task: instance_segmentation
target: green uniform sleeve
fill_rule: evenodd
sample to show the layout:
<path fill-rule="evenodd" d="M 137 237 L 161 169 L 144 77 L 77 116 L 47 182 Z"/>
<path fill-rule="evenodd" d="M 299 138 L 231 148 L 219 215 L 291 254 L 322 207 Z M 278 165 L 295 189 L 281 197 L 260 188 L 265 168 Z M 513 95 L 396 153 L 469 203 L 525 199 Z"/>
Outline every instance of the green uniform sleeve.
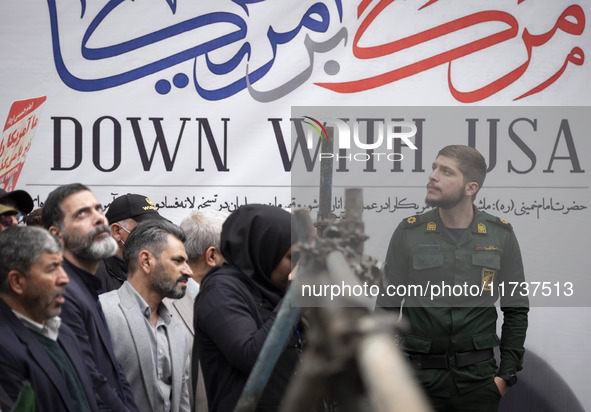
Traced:
<path fill-rule="evenodd" d="M 505 287 L 505 294 L 501 298 L 501 308 L 503 315 L 502 333 L 500 346 L 501 360 L 498 375 L 513 374 L 522 369 L 523 358 L 525 350 L 524 345 L 528 323 L 529 303 L 525 288 L 517 287 L 512 295 L 513 287 Z M 506 286 L 508 286 L 508 282 L 525 282 L 525 279 L 520 249 L 515 235 L 512 230 L 506 244 L 501 263 L 502 272 L 500 281 L 504 281 Z"/>
<path fill-rule="evenodd" d="M 377 307 L 388 310 L 399 310 L 403 297 L 397 296 L 391 292 L 395 286 L 402 284 L 406 284 L 408 271 L 408 256 L 405 250 L 405 233 L 400 224 L 395 231 L 390 241 L 386 257 L 384 270 L 387 286 L 381 290 L 377 300 Z"/>

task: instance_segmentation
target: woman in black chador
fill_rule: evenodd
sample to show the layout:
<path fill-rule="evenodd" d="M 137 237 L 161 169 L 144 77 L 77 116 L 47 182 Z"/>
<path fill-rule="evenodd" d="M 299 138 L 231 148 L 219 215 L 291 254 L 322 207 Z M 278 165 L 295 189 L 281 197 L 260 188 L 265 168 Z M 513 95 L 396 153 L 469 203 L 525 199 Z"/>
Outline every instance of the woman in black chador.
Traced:
<path fill-rule="evenodd" d="M 291 267 L 292 240 L 291 231 L 291 215 L 287 211 L 272 206 L 252 204 L 241 207 L 231 214 L 224 223 L 221 234 L 221 252 L 227 263 L 212 269 L 204 278 L 195 305 L 195 320 L 196 342 L 210 409 L 216 412 L 233 411 L 265 340 L 274 322 L 287 288 Z M 278 361 L 258 404 L 257 411 L 277 411 L 290 379 L 294 372 L 301 350 L 300 330 L 296 327 Z"/>

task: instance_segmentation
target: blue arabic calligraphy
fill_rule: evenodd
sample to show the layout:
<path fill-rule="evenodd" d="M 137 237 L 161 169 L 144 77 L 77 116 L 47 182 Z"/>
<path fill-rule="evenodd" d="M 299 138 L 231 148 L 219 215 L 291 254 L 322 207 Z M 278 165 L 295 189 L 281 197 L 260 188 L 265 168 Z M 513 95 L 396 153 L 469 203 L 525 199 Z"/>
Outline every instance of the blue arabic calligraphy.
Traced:
<path fill-rule="evenodd" d="M 99 47 L 91 46 L 92 41 L 107 18 L 113 16 L 124 3 L 129 8 L 129 0 L 109 0 L 93 18 L 84 33 L 81 43 L 81 57 L 89 61 L 106 61 L 174 38 L 201 28 L 233 27 L 232 30 L 222 35 L 140 66 L 115 74 L 94 78 L 82 78 L 75 75 L 70 71 L 62 53 L 58 20 L 57 0 L 48 0 L 51 27 L 54 58 L 57 70 L 63 82 L 75 90 L 88 92 L 102 90 L 122 85 L 161 71 L 193 59 L 195 68 L 199 59 L 205 59 L 206 65 L 211 74 L 219 76 L 226 75 L 239 69 L 244 61 L 249 62 L 252 56 L 252 45 L 246 40 L 248 28 L 246 19 L 234 13 L 222 11 L 203 14 L 127 40 Z M 278 55 L 280 46 L 289 43 L 305 29 L 309 32 L 326 33 L 334 19 L 326 3 L 316 2 L 307 9 L 294 28 L 285 32 L 276 31 L 272 26 L 268 27 L 267 36 L 272 52 L 272 57 L 255 70 L 247 64 L 245 74 L 240 78 L 230 84 L 213 89 L 204 88 L 194 69 L 193 79 L 196 90 L 201 97 L 208 100 L 222 100 L 248 88 L 253 95 L 258 93 L 251 87 L 269 72 L 273 66 Z M 277 99 L 276 94 L 285 94 L 304 83 L 310 76 L 315 53 L 325 52 L 336 46 L 342 38 L 346 40 L 346 33 L 343 29 L 327 41 L 316 43 L 307 36 L 305 43 L 310 60 L 310 66 L 277 90 L 263 93 L 260 99 L 269 100 Z M 214 63 L 208 54 L 238 42 L 243 42 L 236 53 L 224 63 Z M 261 2 L 265 0 L 233 0 L 245 13 L 248 18 L 250 4 Z M 341 0 L 332 0 L 327 3 L 335 5 L 338 22 L 342 23 L 342 7 Z M 172 14 L 177 12 L 177 0 L 165 0 Z M 81 20 L 85 18 L 87 11 L 86 0 L 81 0 Z M 170 88 L 160 83 L 156 90 L 165 94 Z"/>

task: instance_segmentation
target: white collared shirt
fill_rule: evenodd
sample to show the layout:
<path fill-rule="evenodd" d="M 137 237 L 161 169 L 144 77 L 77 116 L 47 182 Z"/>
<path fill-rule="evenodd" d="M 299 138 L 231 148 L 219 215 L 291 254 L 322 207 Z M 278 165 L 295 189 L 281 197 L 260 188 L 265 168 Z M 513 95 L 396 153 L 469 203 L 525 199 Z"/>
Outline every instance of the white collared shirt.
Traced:
<path fill-rule="evenodd" d="M 24 315 L 13 309 L 12 311 L 15 315 L 22 323 L 26 327 L 31 330 L 44 336 L 53 341 L 57 341 L 59 332 L 59 328 L 61 324 L 61 319 L 59 316 L 55 316 L 46 320 L 45 325 L 41 324 L 30 319 Z"/>

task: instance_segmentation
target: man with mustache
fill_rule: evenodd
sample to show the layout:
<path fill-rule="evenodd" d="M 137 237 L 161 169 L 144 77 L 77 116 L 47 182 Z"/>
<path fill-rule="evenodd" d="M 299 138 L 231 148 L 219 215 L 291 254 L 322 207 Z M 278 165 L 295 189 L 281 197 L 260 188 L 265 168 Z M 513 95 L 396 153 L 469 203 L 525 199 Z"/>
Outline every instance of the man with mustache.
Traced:
<path fill-rule="evenodd" d="M 10 403 L 0 402 L 0 406 L 10 411 L 26 381 L 30 382 L 36 398 L 37 411 L 76 412 L 98 410 L 92 379 L 87 369 L 75 335 L 69 327 L 61 322 L 59 316 L 69 278 L 62 268 L 62 245 L 46 231 L 40 228 L 12 227 L 0 233 L 0 348 L 0 363 L 1 367 L 0 384 L 8 396 Z"/>
<path fill-rule="evenodd" d="M 378 298 L 378 306 L 388 309 L 399 310 L 404 297 L 402 313 L 410 327 L 404 333 L 402 342 L 410 363 L 415 367 L 417 376 L 436 411 L 497 411 L 500 399 L 517 380 L 516 374 L 522 367 L 529 306 L 525 285 L 524 271 L 519 246 L 512 227 L 507 221 L 476 209 L 474 200 L 485 179 L 487 167 L 483 156 L 470 146 L 453 145 L 442 148 L 433 163 L 427 186 L 426 204 L 435 208 L 423 214 L 406 218 L 397 227 L 390 242 L 384 268 L 389 284 L 383 297 Z M 500 296 L 500 309 L 503 314 L 502 334 L 500 340 L 496 332 L 497 310 L 494 304 L 499 298 L 499 282 L 515 282 L 515 291 Z M 404 289 L 398 286 L 406 286 L 406 291 L 414 291 L 403 296 L 390 293 L 394 286 L 400 294 Z M 500 365 L 496 362 L 493 350 L 498 345 L 500 349 Z M 429 285 L 434 285 L 439 289 L 429 289 Z"/>
<path fill-rule="evenodd" d="M 103 208 L 91 191 L 83 184 L 75 183 L 57 187 L 48 195 L 42 211 L 43 224 L 64 246 L 64 269 L 68 275 L 70 282 L 66 290 L 66 300 L 62 308 L 62 319 L 75 333 L 93 381 L 101 410 L 118 411 L 138 411 L 128 383 L 114 355 L 110 335 L 98 297 L 102 291 L 100 281 L 94 275 L 100 260 L 116 254 L 117 244 L 110 233 L 108 222 L 103 213 Z"/>
<path fill-rule="evenodd" d="M 184 245 L 185 235 L 181 228 L 165 220 L 148 220 L 138 224 L 128 236 L 123 251 L 123 257 L 128 269 L 127 281 L 118 289 L 99 296 L 112 334 L 115 354 L 131 384 L 132 392 L 141 411 L 190 411 L 190 401 L 188 384 L 190 361 L 190 336 L 180 319 L 172 316 L 168 307 L 162 302 L 164 298 L 179 299 L 185 295 L 188 280 L 192 275 Z"/>

